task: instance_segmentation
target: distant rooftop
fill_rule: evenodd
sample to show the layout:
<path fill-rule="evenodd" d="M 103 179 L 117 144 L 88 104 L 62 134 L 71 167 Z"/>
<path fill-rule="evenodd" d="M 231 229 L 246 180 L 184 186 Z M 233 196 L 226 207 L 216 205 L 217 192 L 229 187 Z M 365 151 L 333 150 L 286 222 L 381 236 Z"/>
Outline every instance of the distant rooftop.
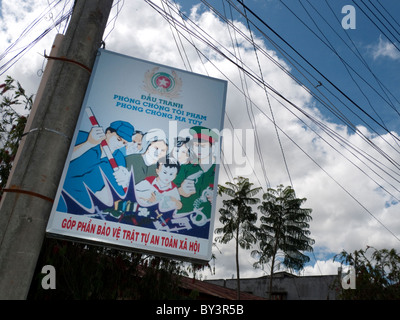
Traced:
<path fill-rule="evenodd" d="M 337 274 L 333 275 L 319 275 L 299 276 L 286 272 L 278 272 L 273 275 L 272 298 L 278 300 L 336 300 L 338 291 L 337 287 L 339 284 Z M 246 278 L 240 279 L 240 286 L 241 290 L 249 294 L 260 297 L 265 299 L 269 298 L 269 283 L 270 275 L 254 278 Z M 206 283 L 210 283 L 234 290 L 236 289 L 237 283 L 237 279 L 214 279 L 210 280 L 205 280 Z"/>

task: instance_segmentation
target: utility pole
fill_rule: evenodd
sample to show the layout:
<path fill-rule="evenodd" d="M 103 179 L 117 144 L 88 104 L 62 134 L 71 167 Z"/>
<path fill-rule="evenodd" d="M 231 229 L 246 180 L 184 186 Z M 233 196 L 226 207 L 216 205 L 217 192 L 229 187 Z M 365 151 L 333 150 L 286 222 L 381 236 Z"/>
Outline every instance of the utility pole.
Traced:
<path fill-rule="evenodd" d="M 45 230 L 71 141 L 94 63 L 97 50 L 100 46 L 105 28 L 112 5 L 113 0 L 75 0 L 74 9 L 69 26 L 60 46 L 57 57 L 49 57 L 54 63 L 39 103 L 21 142 L 16 160 L 0 206 L 0 299 L 26 299 L 32 279 L 45 234 Z"/>

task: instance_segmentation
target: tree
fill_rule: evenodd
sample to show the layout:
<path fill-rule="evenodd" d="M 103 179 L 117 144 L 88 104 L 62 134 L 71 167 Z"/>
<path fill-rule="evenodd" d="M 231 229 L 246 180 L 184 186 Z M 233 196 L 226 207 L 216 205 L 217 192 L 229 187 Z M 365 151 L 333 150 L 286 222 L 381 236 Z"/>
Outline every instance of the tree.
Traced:
<path fill-rule="evenodd" d="M 218 228 L 214 231 L 218 234 L 223 234 L 216 240 L 226 244 L 235 238 L 236 250 L 237 291 L 237 298 L 240 299 L 240 281 L 239 258 L 239 246 L 243 249 L 250 249 L 251 245 L 256 242 L 256 234 L 257 228 L 255 224 L 257 220 L 257 213 L 253 211 L 252 205 L 259 203 L 260 199 L 254 197 L 261 189 L 261 187 L 253 188 L 253 183 L 250 183 L 248 178 L 238 177 L 234 179 L 236 183 L 227 182 L 225 186 L 218 186 L 218 192 L 220 196 L 225 195 L 231 199 L 223 200 L 223 208 L 219 209 L 220 216 L 219 221 L 223 224 L 223 228 Z"/>
<path fill-rule="evenodd" d="M 185 274 L 184 265 L 178 261 L 109 248 L 45 238 L 28 297 L 30 299 L 164 299 L 177 299 L 186 298 L 179 290 L 180 276 Z M 27 118 L 24 114 L 29 112 L 33 103 L 33 95 L 28 95 L 19 82 L 8 76 L 3 84 L 0 85 L 0 198 L 6 185 L 20 141 L 24 131 Z M 53 265 L 57 271 L 57 290 L 44 290 L 41 285 L 43 275 L 41 270 L 44 265 Z"/>
<path fill-rule="evenodd" d="M 366 250 L 355 250 L 353 253 L 349 253 L 344 250 L 333 258 L 333 261 L 340 261 L 342 265 L 349 265 L 353 267 L 355 271 L 355 289 L 341 290 L 340 298 L 350 300 L 400 300 L 400 256 L 395 249 L 384 249 L 378 250 L 372 247 L 367 246 Z M 370 250 L 373 250 L 372 254 Z"/>
<path fill-rule="evenodd" d="M 27 95 L 21 84 L 10 77 L 8 75 L 4 83 L 0 85 L 0 113 L 1 117 L 0 126 L 0 199 L 7 182 L 10 171 L 24 130 L 27 118 L 22 112 L 27 112 L 32 108 L 33 95 Z M 21 109 L 18 112 L 15 108 Z"/>
<path fill-rule="evenodd" d="M 302 251 L 312 251 L 312 246 L 315 241 L 308 237 L 310 234 L 308 222 L 312 220 L 311 215 L 312 209 L 300 208 L 307 198 L 297 198 L 294 190 L 289 186 L 285 188 L 283 185 L 279 185 L 276 190 L 270 187 L 263 195 L 263 203 L 258 207 L 263 216 L 260 218 L 261 224 L 258 231 L 259 249 L 251 252 L 252 256 L 259 260 L 253 265 L 256 267 L 271 262 L 269 290 L 269 296 L 271 297 L 274 268 L 278 252 L 283 254 L 283 265 L 290 269 L 301 270 L 310 259 Z"/>
<path fill-rule="evenodd" d="M 180 280 L 184 272 L 182 263 L 170 259 L 157 257 L 100 246 L 46 238 L 44 242 L 31 285 L 28 300 L 84 300 L 123 299 L 148 300 L 187 299 L 180 290 Z M 44 265 L 50 265 L 54 267 L 57 273 L 56 284 L 56 290 L 44 290 L 41 285 L 44 275 L 41 270 Z"/>

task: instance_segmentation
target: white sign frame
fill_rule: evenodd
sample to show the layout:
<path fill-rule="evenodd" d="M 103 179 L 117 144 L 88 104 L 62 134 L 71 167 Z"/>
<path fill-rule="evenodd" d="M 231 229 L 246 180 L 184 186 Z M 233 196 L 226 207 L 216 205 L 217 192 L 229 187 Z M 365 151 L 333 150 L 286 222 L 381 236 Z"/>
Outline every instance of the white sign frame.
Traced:
<path fill-rule="evenodd" d="M 96 60 L 77 124 L 46 230 L 49 236 L 149 253 L 191 261 L 206 262 L 210 260 L 213 236 L 218 181 L 220 142 L 219 132 L 223 130 L 227 85 L 226 81 L 209 77 L 119 54 L 100 48 Z M 167 141 L 168 164 L 161 163 L 154 176 L 154 164 L 147 166 L 150 152 L 138 153 L 137 146 L 132 143 L 136 139 L 132 133 L 138 130 L 145 134 L 142 138 L 142 151 L 152 150 L 152 161 L 166 150 L 163 145 L 154 152 L 156 142 Z M 157 183 L 167 171 L 176 178 L 169 184 L 169 194 L 158 188 Z M 209 163 L 193 155 L 201 156 L 200 147 L 205 146 L 204 141 L 209 141 Z M 198 198 L 190 203 L 188 190 L 192 188 L 199 189 L 201 178 L 203 186 Z M 187 148 L 182 161 L 174 161 L 173 155 L 178 158 L 176 148 L 179 143 Z M 140 160 L 142 169 L 151 171 L 152 176 L 146 175 L 146 179 L 135 181 L 141 174 L 136 167 Z M 92 180 L 85 180 L 90 170 L 93 175 Z M 190 175 L 192 183 L 184 183 Z M 99 137 L 103 137 L 103 142 L 99 144 Z M 190 149 L 190 160 L 186 155 Z M 199 174 L 192 173 L 201 168 Z M 163 156 L 160 162 L 167 162 Z M 119 148 L 121 141 L 126 144 Z M 193 206 L 192 210 L 187 210 L 188 206 Z M 175 162 L 180 163 L 179 170 Z M 159 173 L 162 167 L 165 173 Z M 180 180 L 180 185 L 173 183 Z"/>

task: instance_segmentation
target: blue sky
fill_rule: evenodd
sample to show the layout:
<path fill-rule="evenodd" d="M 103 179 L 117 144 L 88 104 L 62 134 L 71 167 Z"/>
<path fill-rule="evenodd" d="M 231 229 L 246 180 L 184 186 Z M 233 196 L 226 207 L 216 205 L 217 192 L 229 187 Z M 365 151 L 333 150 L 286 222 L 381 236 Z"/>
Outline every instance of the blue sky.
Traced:
<path fill-rule="evenodd" d="M 396 138 L 400 133 L 399 115 L 378 96 L 387 97 L 372 75 L 378 77 L 394 97 L 390 97 L 398 111 L 400 98 L 399 85 L 400 53 L 366 17 L 352 0 L 328 1 L 332 11 L 323 0 L 298 1 L 288 0 L 247 0 L 243 2 L 272 28 L 324 76 L 378 122 L 387 127 L 393 136 L 347 100 L 344 106 L 334 95 L 346 100 L 332 85 L 308 65 L 274 34 L 248 13 L 251 21 L 284 49 L 309 72 L 315 77 L 310 83 L 304 82 L 310 89 L 345 114 L 356 127 L 373 145 L 369 144 L 347 124 L 340 121 L 303 88 L 258 51 L 258 56 L 265 81 L 296 106 L 298 110 L 271 92 L 266 93 L 248 77 L 244 77 L 239 68 L 196 39 L 196 48 L 204 54 L 201 60 L 193 46 L 143 0 L 115 1 L 105 34 L 106 49 L 139 58 L 224 79 L 229 81 L 225 127 L 256 130 L 260 151 L 248 149 L 254 159 L 253 171 L 246 174 L 253 183 L 274 187 L 281 183 L 287 186 L 292 182 L 298 196 L 308 198 L 305 207 L 313 208 L 312 236 L 315 240 L 315 257 L 303 273 L 308 274 L 331 274 L 337 272 L 337 264 L 332 263 L 332 257 L 343 249 L 350 251 L 365 249 L 366 245 L 382 248 L 400 248 L 399 241 L 400 233 L 398 176 L 400 159 Z M 240 52 L 240 59 L 245 63 L 247 70 L 260 77 L 260 72 L 253 46 L 199 1 L 178 1 L 184 12 L 200 27 L 208 32 L 210 42 L 223 45 L 222 52 Z M 2 0 L 0 12 L 0 55 L 11 42 L 16 41 L 24 29 L 48 7 L 48 0 Z M 43 56 L 44 49 L 49 52 L 55 34 L 55 30 L 29 50 L 7 73 L 19 80 L 28 91 L 35 92 L 40 80 L 38 73 L 46 62 Z M 222 253 L 216 250 L 216 275 L 204 274 L 208 277 L 229 278 L 235 273 L 233 245 L 217 245 Z M 305 77 L 251 25 L 257 45 L 303 82 Z M 40 34 L 62 10 L 66 1 L 61 1 L 59 7 L 55 7 L 1 62 L 10 58 Z M 353 5 L 356 13 L 356 29 L 343 30 L 340 22 L 345 15 L 340 12 L 345 5 Z M 241 251 L 241 264 L 242 276 L 262 276 L 263 272 L 252 268 L 253 261 L 248 251 Z M 384 13 L 384 8 L 399 22 L 400 2 L 395 0 L 381 0 L 373 3 Z M 228 168 L 234 176 L 240 173 L 240 166 L 234 163 L 220 168 L 220 182 L 229 181 Z M 324 41 L 329 41 L 349 67 L 355 84 L 338 56 L 324 45 L 298 18 L 299 18 Z M 234 25 L 248 35 L 247 22 L 232 8 Z M 208 2 L 223 13 L 224 7 L 231 20 L 229 1 L 209 0 Z M 373 75 L 349 49 L 346 45 L 359 52 L 373 71 Z M 244 78 L 247 82 L 247 98 L 241 93 Z M 391 29 L 396 38 L 392 41 L 399 47 L 400 35 Z M 241 45 L 233 47 L 231 38 L 234 34 Z M 339 142 L 331 137 L 333 132 L 343 138 Z M 399 33 L 400 27 L 385 14 Z M 368 84 L 360 80 L 355 71 L 365 78 Z M 272 110 L 278 129 L 272 124 Z M 331 136 L 321 128 L 329 128 Z M 242 9 L 238 1 L 231 2 Z M 289 11 L 284 2 L 298 17 Z M 234 140 L 228 148 L 238 143 Z M 332 29 L 323 20 L 330 22 Z M 159 1 L 153 1 L 162 8 Z M 364 96 L 357 86 L 363 89 Z"/>
<path fill-rule="evenodd" d="M 263 24 L 248 12 L 251 21 L 291 55 L 297 61 L 308 71 L 316 76 L 316 81 L 321 81 L 328 89 L 332 88 L 323 77 L 324 76 L 353 100 L 357 105 L 383 125 L 388 126 L 389 130 L 399 130 L 398 114 L 383 99 L 380 95 L 388 100 L 374 76 L 378 78 L 389 91 L 399 98 L 397 91 L 400 75 L 397 71 L 400 66 L 400 52 L 393 46 L 382 32 L 368 19 L 363 11 L 371 15 L 369 11 L 358 2 L 359 7 L 351 1 L 263 1 L 254 0 L 245 2 L 246 6 L 255 13 L 282 38 L 322 74 L 318 73 Z M 351 110 L 343 106 L 340 110 L 357 125 L 367 123 L 380 133 L 385 132 L 382 128 L 350 102 L 346 101 Z M 355 11 L 355 29 L 342 29 L 341 22 L 349 13 L 342 13 L 342 8 L 346 5 L 352 5 Z M 396 1 L 383 1 L 384 8 L 375 4 L 395 28 L 396 24 L 384 9 L 393 15 L 400 10 L 400 3 Z M 390 32 L 383 28 L 381 24 L 372 16 L 376 24 L 393 40 L 391 33 L 399 39 L 399 35 L 391 28 L 390 24 L 380 17 L 383 22 L 390 28 Z M 229 5 L 222 6 L 222 1 L 209 2 L 222 13 L 226 12 L 230 19 Z M 321 105 L 320 110 L 333 121 L 339 121 Z M 184 1 L 184 10 L 188 10 L 197 1 Z M 233 9 L 234 18 L 244 21 L 243 17 Z M 251 26 L 256 34 L 261 35 L 252 24 Z M 242 9 L 240 4 L 235 4 Z M 361 55 L 362 60 L 356 55 Z M 371 71 L 364 65 L 367 64 Z"/>

